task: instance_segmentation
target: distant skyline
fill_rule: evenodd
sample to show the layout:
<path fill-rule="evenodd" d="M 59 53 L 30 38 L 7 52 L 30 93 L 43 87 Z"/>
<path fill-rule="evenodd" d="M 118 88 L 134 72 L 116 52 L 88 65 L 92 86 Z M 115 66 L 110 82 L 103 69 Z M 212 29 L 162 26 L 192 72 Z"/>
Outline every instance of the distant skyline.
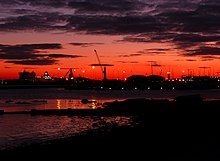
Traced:
<path fill-rule="evenodd" d="M 60 77 L 65 76 L 69 68 L 75 68 L 74 76 L 83 76 L 96 79 L 102 79 L 103 77 L 99 65 L 92 69 L 91 65 L 99 63 L 94 50 L 96 50 L 101 63 L 107 65 L 107 78 L 112 79 L 116 78 L 123 79 L 133 74 L 144 75 L 149 75 L 154 74 L 163 76 L 167 76 L 167 72 L 171 72 L 171 77 L 179 77 L 182 75 L 210 75 L 219 76 L 220 70 L 220 1 L 213 0 L 110 0 L 16 0 L 0 0 L 0 79 L 18 79 L 18 73 L 26 70 L 42 76 L 46 70 L 53 77 Z"/>

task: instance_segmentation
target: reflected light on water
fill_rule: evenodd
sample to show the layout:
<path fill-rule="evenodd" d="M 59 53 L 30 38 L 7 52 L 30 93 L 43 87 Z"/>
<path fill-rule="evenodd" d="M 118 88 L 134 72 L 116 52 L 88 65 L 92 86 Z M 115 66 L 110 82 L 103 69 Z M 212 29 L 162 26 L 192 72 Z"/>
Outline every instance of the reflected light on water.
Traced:
<path fill-rule="evenodd" d="M 9 100 L 0 100 L 0 110 L 4 110 L 5 112 L 30 111 L 33 109 L 41 110 L 54 109 L 60 110 L 61 109 L 69 109 L 67 108 L 76 109 L 93 109 L 102 108 L 102 103 L 108 101 L 114 101 L 112 100 L 97 100 L 95 99 L 87 100 L 87 102 L 83 104 L 81 99 L 56 99 L 38 100 L 37 101 L 30 99 L 19 99 L 17 100 L 13 100 L 10 102 L 7 101 Z"/>
<path fill-rule="evenodd" d="M 49 116 L 34 116 L 23 114 L 17 114 L 13 115 L 4 115 L 0 117 L 0 129 L 5 129 L 0 131 L 0 154 L 1 150 L 11 148 L 21 147 L 33 144 L 40 143 L 48 143 L 47 141 L 59 139 L 64 138 L 68 138 L 87 131 L 101 128 L 105 128 L 115 126 L 133 126 L 133 120 L 129 117 L 105 117 L 83 116 L 57 116 L 53 115 Z"/>
<path fill-rule="evenodd" d="M 97 108 L 95 102 L 92 102 L 91 107 L 92 109 L 96 109 Z"/>
<path fill-rule="evenodd" d="M 60 109 L 61 109 L 61 100 L 59 99 L 57 99 L 57 108 Z"/>

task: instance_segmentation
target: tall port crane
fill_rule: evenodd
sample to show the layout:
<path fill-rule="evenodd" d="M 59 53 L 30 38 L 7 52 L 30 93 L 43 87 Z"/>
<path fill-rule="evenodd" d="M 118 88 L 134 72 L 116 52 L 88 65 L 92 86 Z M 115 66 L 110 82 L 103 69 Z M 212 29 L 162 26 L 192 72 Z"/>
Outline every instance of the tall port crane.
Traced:
<path fill-rule="evenodd" d="M 103 74 L 103 80 L 107 80 L 107 76 L 105 75 L 107 75 L 106 70 L 106 66 L 113 66 L 113 64 L 102 64 L 100 61 L 98 54 L 96 50 L 93 51 L 95 52 L 98 62 L 98 64 L 91 64 L 91 66 L 100 66 L 101 71 Z M 104 65 L 104 70 L 103 68 Z"/>
<path fill-rule="evenodd" d="M 105 66 L 103 71 L 103 67 L 101 67 L 105 65 L 101 64 L 99 57 L 96 50 L 94 50 L 95 53 L 99 64 L 93 64 L 93 66 L 100 66 L 101 70 L 101 71 L 103 74 L 103 80 L 104 80 L 108 79 L 106 77 L 106 68 Z"/>

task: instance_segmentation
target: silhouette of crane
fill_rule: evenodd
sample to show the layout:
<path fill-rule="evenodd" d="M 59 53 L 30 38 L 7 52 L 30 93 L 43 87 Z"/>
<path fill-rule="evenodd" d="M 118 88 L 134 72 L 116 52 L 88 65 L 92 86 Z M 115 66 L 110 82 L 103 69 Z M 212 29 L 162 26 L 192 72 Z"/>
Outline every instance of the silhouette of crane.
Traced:
<path fill-rule="evenodd" d="M 73 70 L 78 69 L 80 68 L 58 68 L 58 70 L 67 69 L 68 69 L 68 70 L 64 77 L 67 77 L 68 75 L 68 79 L 73 79 L 74 78 L 73 71 Z"/>
<path fill-rule="evenodd" d="M 95 53 L 99 64 L 102 72 L 104 72 L 102 66 L 98 55 L 96 50 L 94 50 Z"/>
<path fill-rule="evenodd" d="M 107 75 L 106 70 L 106 66 L 114 66 L 111 64 L 101 64 L 101 62 L 98 55 L 96 50 L 93 51 L 95 52 L 98 62 L 98 64 L 91 64 L 91 66 L 100 66 L 101 71 L 103 74 L 103 80 L 107 80 L 107 78 L 106 73 Z M 103 68 L 104 65 L 104 70 Z"/>

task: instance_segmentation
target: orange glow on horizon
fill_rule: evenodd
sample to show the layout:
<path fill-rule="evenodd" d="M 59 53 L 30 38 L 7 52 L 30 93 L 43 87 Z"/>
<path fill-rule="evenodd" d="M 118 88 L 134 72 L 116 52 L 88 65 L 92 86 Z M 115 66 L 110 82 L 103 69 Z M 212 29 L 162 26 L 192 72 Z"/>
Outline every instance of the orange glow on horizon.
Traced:
<path fill-rule="evenodd" d="M 113 64 L 113 66 L 106 66 L 107 72 L 107 79 L 124 79 L 132 75 L 160 75 L 167 78 L 167 71 L 171 72 L 170 75 L 171 78 L 177 78 L 183 75 L 193 75 L 197 76 L 201 75 L 218 76 L 220 68 L 219 60 L 217 59 L 210 61 L 203 61 L 199 58 L 194 57 L 192 61 L 186 61 L 190 58 L 180 56 L 181 51 L 174 49 L 170 44 L 148 43 L 139 43 L 117 42 L 116 41 L 122 38 L 118 36 L 97 36 L 83 35 L 79 37 L 73 36 L 74 40 L 67 35 L 40 34 L 41 40 L 39 36 L 31 42 L 30 36 L 27 32 L 27 37 L 21 38 L 16 41 L 12 36 L 11 40 L 11 44 L 36 44 L 60 42 L 64 46 L 60 49 L 38 51 L 43 54 L 51 54 L 55 53 L 81 56 L 82 57 L 70 58 L 57 58 L 58 61 L 52 65 L 22 65 L 10 63 L 5 63 L 4 61 L 0 61 L 0 69 L 1 67 L 0 79 L 19 79 L 19 73 L 25 70 L 30 72 L 34 71 L 37 76 L 43 76 L 44 72 L 48 71 L 51 77 L 64 77 L 69 68 L 75 69 L 73 71 L 74 78 L 81 76 L 93 79 L 103 79 L 103 74 L 100 67 L 91 68 L 91 64 L 95 64 L 99 63 L 93 49 L 97 50 L 101 63 L 106 64 Z M 76 42 L 79 40 L 84 43 L 88 41 L 96 43 L 101 43 L 85 47 L 70 45 L 71 42 Z M 156 54 L 143 51 L 147 49 L 155 49 L 160 48 L 169 49 L 166 53 Z M 4 40 L 6 44 L 10 44 L 9 41 Z M 210 68 L 199 68 L 205 66 Z M 41 39 L 45 38 L 43 43 Z M 37 35 L 35 32 L 32 36 Z M 55 39 L 52 42 L 51 38 Z M 2 36 L 8 35 L 6 34 Z"/>

